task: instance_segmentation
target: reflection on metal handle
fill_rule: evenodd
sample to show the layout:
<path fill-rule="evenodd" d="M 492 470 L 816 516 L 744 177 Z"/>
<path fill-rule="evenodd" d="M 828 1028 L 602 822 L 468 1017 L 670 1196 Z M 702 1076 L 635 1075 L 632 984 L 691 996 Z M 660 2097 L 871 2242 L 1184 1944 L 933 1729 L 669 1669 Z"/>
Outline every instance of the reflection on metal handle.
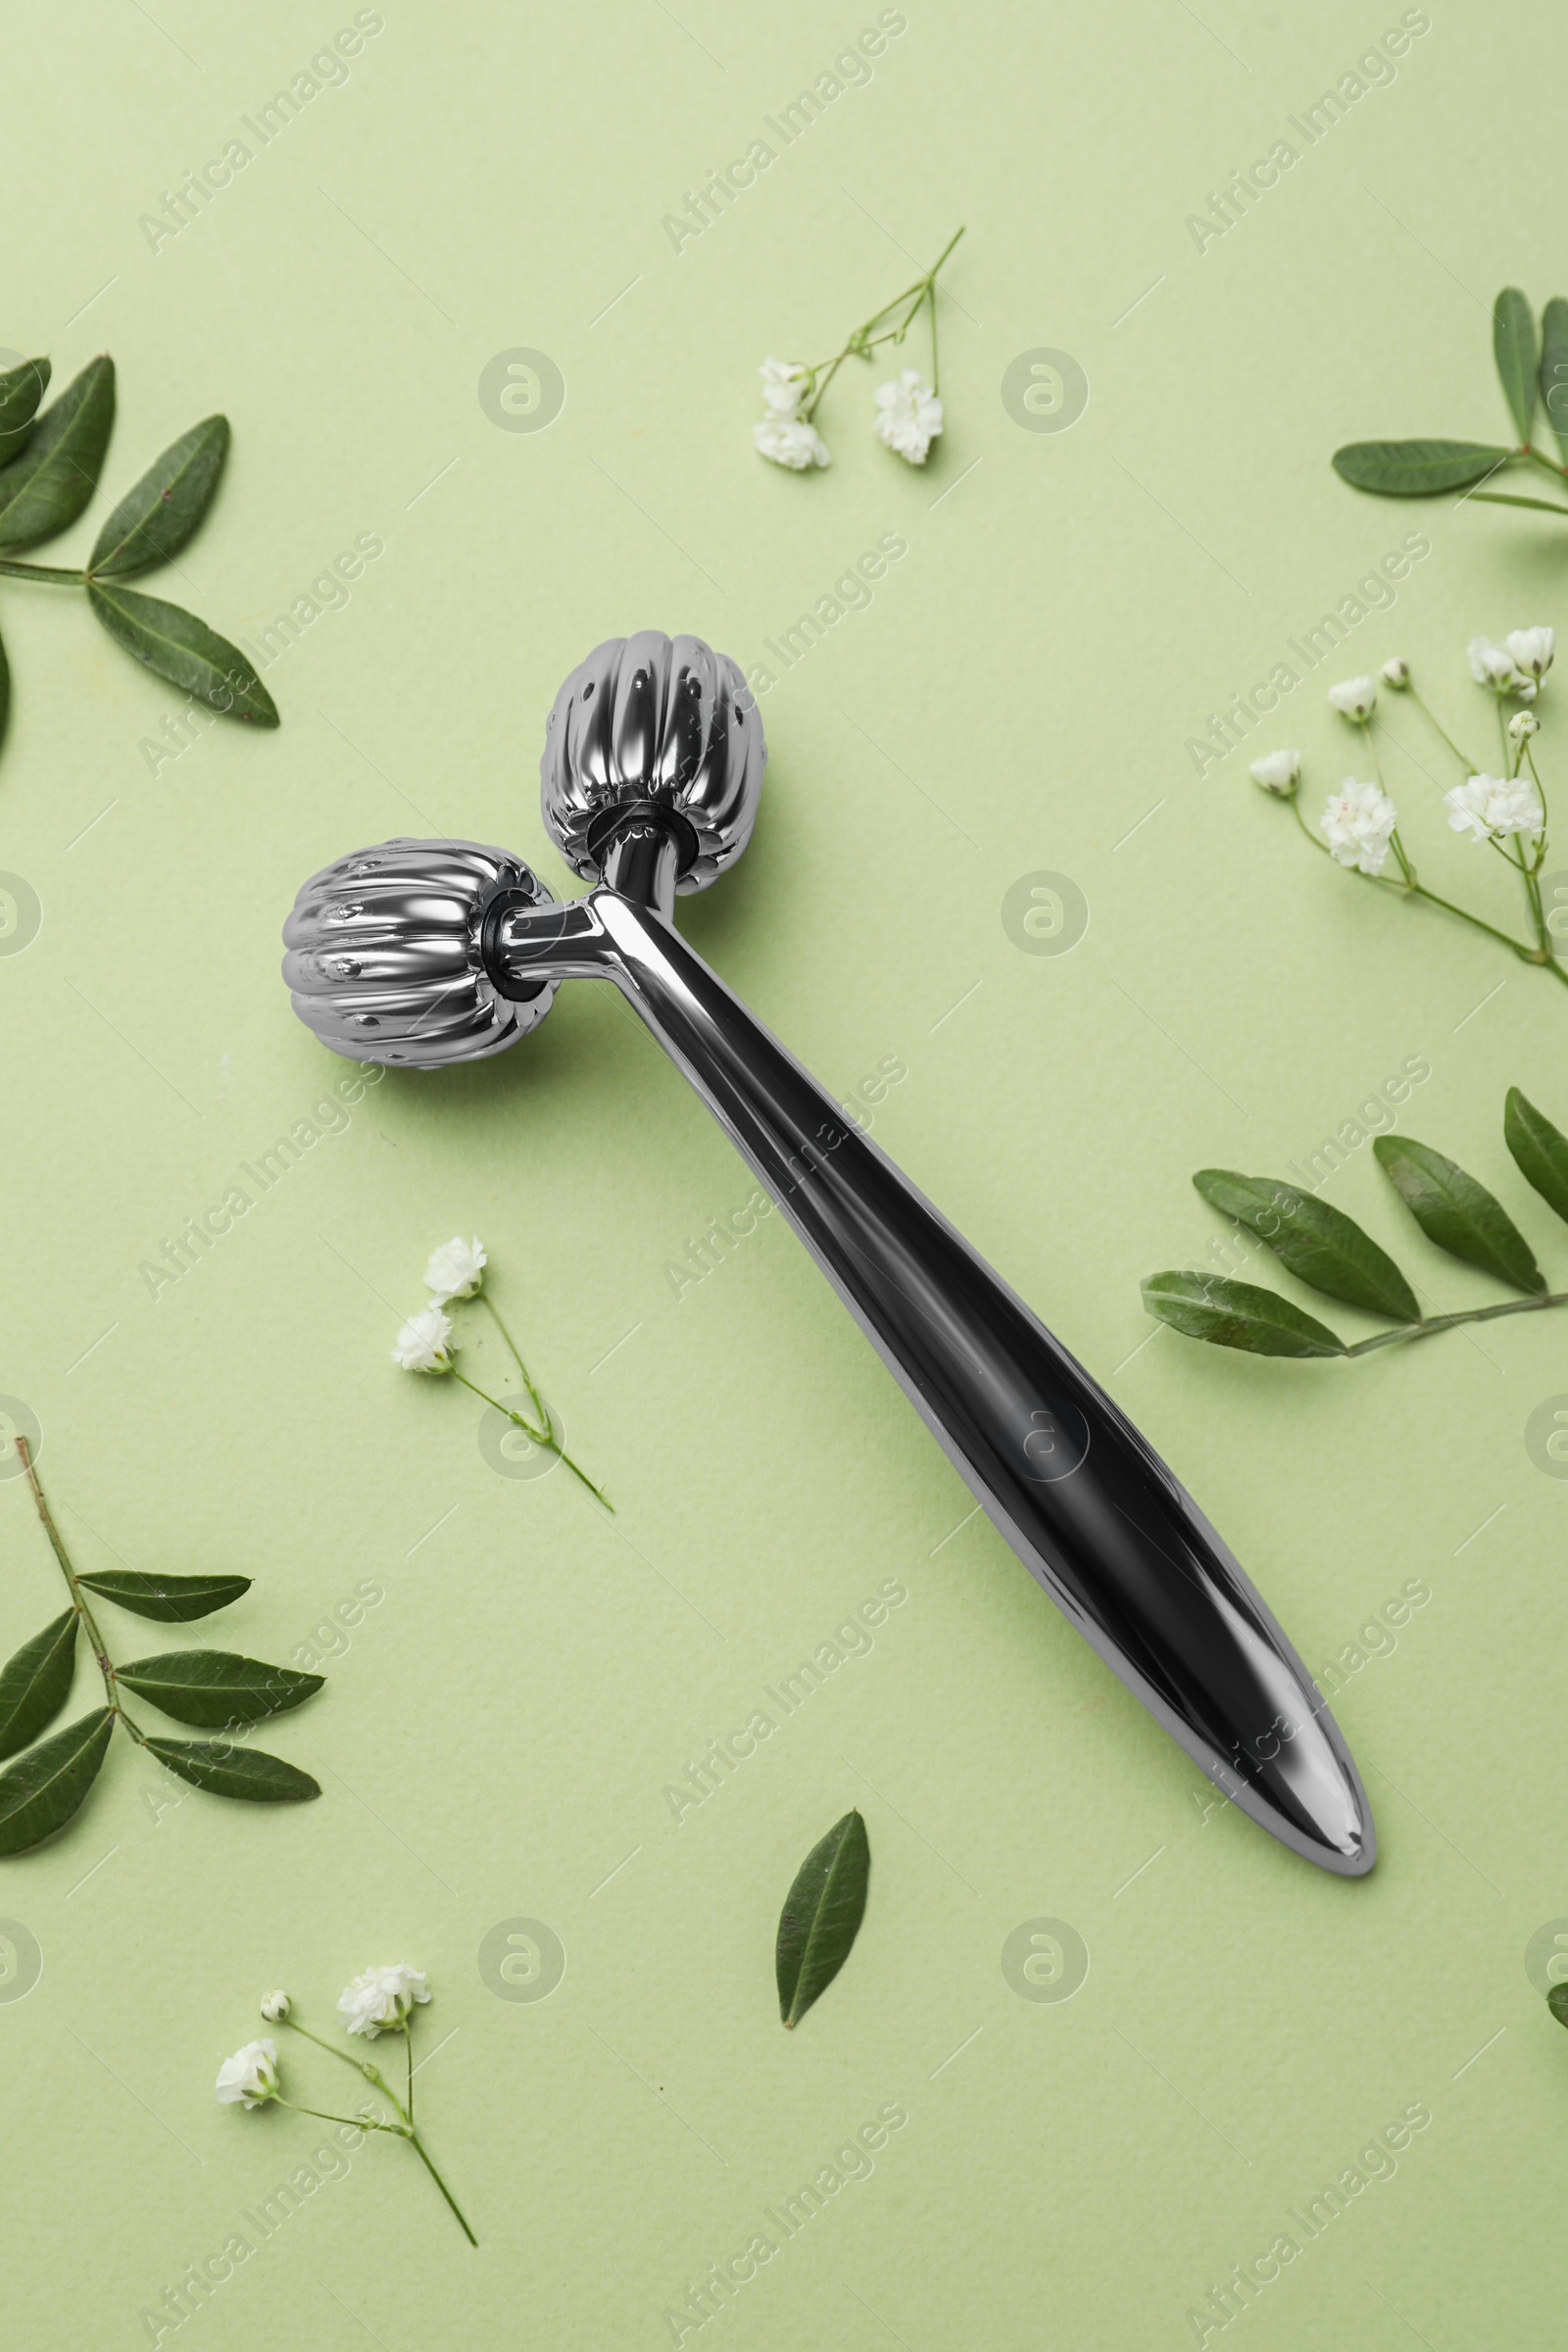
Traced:
<path fill-rule="evenodd" d="M 809 1250 L 1001 1533 L 1092 1646 L 1228 1798 L 1297 1852 L 1334 1872 L 1356 1876 L 1372 1868 L 1376 1842 L 1367 1798 L 1342 1737 L 1284 1633 L 1219 1535 L 1115 1404 L 952 1227 L 752 1015 L 672 926 L 673 856 L 654 825 L 613 845 L 603 883 L 571 906 L 540 907 L 498 898 L 486 920 L 483 958 L 495 986 L 510 995 L 572 973 L 612 979 L 702 1097 Z"/>

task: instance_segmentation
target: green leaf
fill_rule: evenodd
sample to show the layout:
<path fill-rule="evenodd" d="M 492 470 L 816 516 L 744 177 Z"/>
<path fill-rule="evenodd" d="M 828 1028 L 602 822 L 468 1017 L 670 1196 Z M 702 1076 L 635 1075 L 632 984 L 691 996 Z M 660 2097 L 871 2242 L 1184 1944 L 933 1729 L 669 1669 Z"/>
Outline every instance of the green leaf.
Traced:
<path fill-rule="evenodd" d="M 179 1720 L 212 1729 L 252 1722 L 297 1706 L 321 1687 L 325 1678 L 219 1651 L 195 1650 L 149 1657 L 117 1669 L 119 1681 Z"/>
<path fill-rule="evenodd" d="M 1333 467 L 1350 486 L 1386 495 L 1415 497 L 1460 488 L 1479 481 L 1513 455 L 1507 448 L 1430 438 L 1401 441 L 1374 441 L 1347 445 L 1334 453 Z"/>
<path fill-rule="evenodd" d="M 250 1590 L 251 1580 L 242 1576 L 214 1574 L 190 1577 L 172 1577 L 128 1571 L 107 1571 L 78 1577 L 82 1587 L 142 1617 L 168 1622 L 190 1622 L 230 1604 Z"/>
<path fill-rule="evenodd" d="M 1555 2020 L 1561 2025 L 1568 2027 L 1568 1982 L 1556 1982 L 1549 1987 L 1546 1997 L 1548 2009 Z"/>
<path fill-rule="evenodd" d="M 29 1744 L 57 1715 L 69 1696 L 74 1671 L 77 1613 L 73 1606 L 16 1652 L 0 1673 L 0 1758 L 9 1757 Z"/>
<path fill-rule="evenodd" d="M 86 569 L 98 577 L 129 577 L 174 556 L 192 537 L 215 494 L 230 442 L 227 418 L 217 414 L 194 426 L 168 448 L 115 509 L 101 530 Z"/>
<path fill-rule="evenodd" d="M 114 1727 L 114 1711 L 105 1706 L 56 1733 L 0 1775 L 0 1857 L 28 1851 L 57 1831 L 78 1811 L 104 1761 Z"/>
<path fill-rule="evenodd" d="M 0 475 L 0 547 L 16 550 L 37 544 L 67 528 L 84 510 L 95 490 L 115 416 L 114 362 L 104 355 L 90 364 L 40 417 L 24 451 Z"/>
<path fill-rule="evenodd" d="M 320 1787 L 310 1775 L 264 1751 L 215 1742 L 186 1742 L 148 1738 L 147 1749 L 177 1776 L 208 1791 L 232 1798 L 263 1802 L 302 1801 L 320 1796 Z"/>
<path fill-rule="evenodd" d="M 1247 1177 L 1223 1170 L 1202 1170 L 1194 1175 L 1194 1185 L 1210 1203 L 1259 1236 L 1293 1274 L 1325 1295 L 1401 1323 L 1422 1320 L 1418 1301 L 1398 1267 L 1363 1229 L 1332 1206 L 1278 1180 Z"/>
<path fill-rule="evenodd" d="M 111 635 L 147 667 L 224 713 L 268 728 L 279 724 L 276 707 L 246 657 L 198 618 L 172 604 L 122 587 L 88 581 L 87 594 L 92 611 Z"/>
<path fill-rule="evenodd" d="M 1540 383 L 1543 404 L 1562 457 L 1568 461 L 1568 301 L 1555 296 L 1546 305 L 1543 316 Z"/>
<path fill-rule="evenodd" d="M 1534 317 L 1529 301 L 1518 288 L 1507 287 L 1496 296 L 1494 313 L 1494 352 L 1498 375 L 1522 443 L 1530 442 L 1537 394 L 1538 357 Z"/>
<path fill-rule="evenodd" d="M 10 689 L 10 670 L 3 640 L 0 640 L 0 743 L 4 739 L 9 713 L 11 694 Z"/>
<path fill-rule="evenodd" d="M 0 373 L 0 467 L 18 456 L 31 434 L 33 418 L 50 378 L 51 363 L 41 358 L 24 362 L 13 369 Z"/>
<path fill-rule="evenodd" d="M 786 2028 L 793 2028 L 826 1988 L 846 1961 L 862 1921 L 866 1900 L 870 1856 L 865 1825 L 858 1810 L 850 1810 L 811 1850 L 801 1867 L 785 1900 L 777 1931 L 776 1970 L 781 2019 Z"/>
<path fill-rule="evenodd" d="M 1510 1087 L 1505 1101 L 1504 1138 L 1510 1152 L 1526 1179 L 1561 1219 L 1568 1220 L 1568 1139 L 1526 1099 L 1517 1087 Z"/>
<path fill-rule="evenodd" d="M 1346 1347 L 1331 1330 L 1270 1290 L 1192 1270 L 1177 1270 L 1150 1276 L 1141 1286 L 1146 1311 L 1186 1336 L 1262 1355 L 1320 1357 L 1346 1354 Z"/>
<path fill-rule="evenodd" d="M 1427 1236 L 1446 1251 L 1527 1293 L 1543 1293 L 1546 1286 L 1528 1245 L 1499 1202 L 1485 1187 L 1441 1153 L 1410 1139 L 1393 1135 L 1374 1137 L 1375 1155 Z"/>

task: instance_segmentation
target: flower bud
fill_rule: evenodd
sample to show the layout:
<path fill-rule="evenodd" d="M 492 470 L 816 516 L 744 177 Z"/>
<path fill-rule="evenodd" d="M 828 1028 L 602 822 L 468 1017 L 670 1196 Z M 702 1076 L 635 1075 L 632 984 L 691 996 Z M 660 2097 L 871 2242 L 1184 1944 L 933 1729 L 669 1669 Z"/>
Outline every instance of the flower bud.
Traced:
<path fill-rule="evenodd" d="M 1328 688 L 1328 700 L 1335 710 L 1357 723 L 1365 724 L 1374 710 L 1376 702 L 1376 681 L 1367 675 L 1350 678 Z"/>
<path fill-rule="evenodd" d="M 1300 773 L 1300 756 L 1298 749 L 1275 751 L 1250 762 L 1249 772 L 1259 786 L 1277 797 L 1290 800 L 1296 796 Z"/>
<path fill-rule="evenodd" d="M 1393 689 L 1402 691 L 1408 687 L 1410 676 L 1408 664 L 1403 658 L 1394 657 L 1383 664 L 1380 674 L 1385 684 Z"/>
<path fill-rule="evenodd" d="M 280 1989 L 264 1996 L 260 2004 L 261 2013 L 267 2022 L 280 2022 L 289 2016 L 291 2004 L 287 1993 Z"/>
<path fill-rule="evenodd" d="M 1507 732 L 1515 744 L 1523 743 L 1540 731 L 1540 721 L 1531 710 L 1520 710 L 1509 719 Z"/>

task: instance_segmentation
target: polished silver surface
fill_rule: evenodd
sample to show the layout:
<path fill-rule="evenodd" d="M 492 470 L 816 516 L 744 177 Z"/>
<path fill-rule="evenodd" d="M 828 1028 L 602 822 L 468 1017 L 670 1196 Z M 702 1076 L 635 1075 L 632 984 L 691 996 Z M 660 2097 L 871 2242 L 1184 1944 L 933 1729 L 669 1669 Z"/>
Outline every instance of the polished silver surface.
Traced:
<path fill-rule="evenodd" d="M 745 849 L 753 829 L 766 754 L 760 714 L 739 665 L 696 637 L 646 631 L 600 644 L 563 684 L 548 719 L 541 768 L 541 802 L 545 825 L 570 866 L 589 883 L 602 879 L 605 849 L 623 815 L 642 808 L 657 809 L 678 844 L 678 891 L 684 895 L 705 887 Z"/>
<path fill-rule="evenodd" d="M 298 1016 L 335 1053 L 361 1061 L 430 1068 L 497 1053 L 538 1025 L 555 995 L 548 981 L 525 997 L 501 995 L 483 961 L 479 944 L 486 904 L 503 890 L 514 905 L 551 905 L 550 894 L 526 865 L 504 850 L 465 841 L 398 839 L 336 860 L 304 884 L 285 926 L 283 973 Z"/>
<path fill-rule="evenodd" d="M 801 1237 L 976 1496 L 1027 1568 L 1120 1679 L 1229 1799 L 1296 1852 L 1337 1874 L 1362 1875 L 1376 1858 L 1371 1809 L 1340 1731 L 1271 1612 L 1222 1539 L 1137 1430 L 1043 1324 L 747 1009 L 673 927 L 673 897 L 689 867 L 677 813 L 632 795 L 598 838 L 594 858 L 605 878 L 575 903 L 548 904 L 531 876 L 473 875 L 464 934 L 497 997 L 531 1008 L 563 977 L 601 977 L 616 986 L 705 1101 Z M 349 894 L 368 858 L 408 865 L 412 844 L 393 844 L 332 868 L 306 889 L 305 935 L 319 943 L 321 885 Z M 419 1056 L 429 1065 L 491 1051 L 509 1039 L 486 1030 L 470 1045 L 456 1027 Z M 297 1008 L 330 1044 L 342 1030 L 319 1017 L 324 1000 L 290 973 Z M 346 1050 L 365 1059 L 397 1059 L 357 1030 Z M 755 789 L 738 837 L 717 854 L 738 855 L 755 809 Z M 396 969 L 395 940 L 378 948 Z M 391 897 L 378 909 L 396 924 Z"/>

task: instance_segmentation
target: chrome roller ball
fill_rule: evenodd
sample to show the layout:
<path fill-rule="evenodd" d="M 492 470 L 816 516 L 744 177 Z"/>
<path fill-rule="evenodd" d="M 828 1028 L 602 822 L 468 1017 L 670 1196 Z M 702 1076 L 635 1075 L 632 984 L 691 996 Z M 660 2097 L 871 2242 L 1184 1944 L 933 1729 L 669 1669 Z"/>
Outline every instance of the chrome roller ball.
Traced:
<path fill-rule="evenodd" d="M 284 928 L 283 975 L 296 1012 L 326 1046 L 342 1056 L 394 1066 L 434 1068 L 498 1053 L 538 1025 L 554 999 L 553 981 L 513 997 L 500 994 L 485 968 L 480 944 L 486 911 L 503 893 L 514 904 L 552 905 L 552 895 L 525 864 L 506 850 L 466 841 L 397 839 L 335 860 L 302 886 Z"/>
<path fill-rule="evenodd" d="M 766 753 L 760 711 L 739 664 L 694 636 L 648 631 L 602 643 L 564 681 L 550 715 L 540 769 L 544 823 L 569 864 L 590 884 L 603 880 L 605 853 L 625 823 L 651 814 L 666 828 L 679 848 L 677 892 L 689 894 L 707 886 L 744 851 L 753 830 Z"/>

